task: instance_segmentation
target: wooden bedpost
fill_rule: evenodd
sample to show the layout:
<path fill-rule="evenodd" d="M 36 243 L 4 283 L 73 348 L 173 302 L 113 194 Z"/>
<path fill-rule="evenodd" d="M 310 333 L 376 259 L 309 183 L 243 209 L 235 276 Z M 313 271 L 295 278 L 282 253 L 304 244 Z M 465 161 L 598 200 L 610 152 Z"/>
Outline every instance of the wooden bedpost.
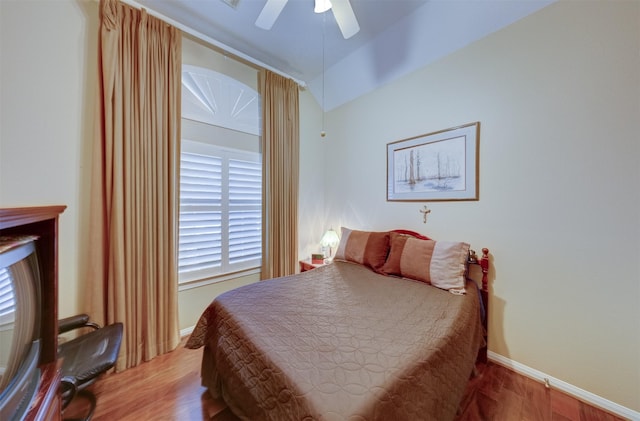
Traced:
<path fill-rule="evenodd" d="M 488 285 L 489 257 L 489 248 L 482 248 L 482 257 L 477 261 L 482 271 L 482 287 L 480 293 L 484 304 L 485 316 L 483 323 L 485 330 L 484 338 L 485 344 L 479 351 L 477 361 L 483 363 L 487 363 L 488 341 L 488 328 L 489 308 Z"/>
<path fill-rule="evenodd" d="M 482 291 L 488 291 L 488 281 L 489 259 L 489 255 L 488 257 L 489 249 L 484 247 L 482 250 L 482 257 L 479 262 L 482 272 Z"/>

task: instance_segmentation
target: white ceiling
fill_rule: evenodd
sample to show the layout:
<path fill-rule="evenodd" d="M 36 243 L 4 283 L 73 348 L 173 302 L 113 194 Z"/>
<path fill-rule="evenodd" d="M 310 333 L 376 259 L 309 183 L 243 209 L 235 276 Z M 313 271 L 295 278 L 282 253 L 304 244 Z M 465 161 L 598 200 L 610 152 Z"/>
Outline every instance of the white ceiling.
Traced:
<path fill-rule="evenodd" d="M 557 0 L 350 0 L 361 29 L 357 34 L 345 41 L 331 13 L 313 14 L 314 0 L 289 0 L 270 31 L 255 27 L 255 21 L 267 0 L 240 0 L 235 9 L 221 0 L 123 0 L 128 3 L 146 8 L 152 14 L 159 15 L 220 46 L 229 48 L 230 52 L 289 76 L 306 85 L 326 111 L 330 110 L 430 63 L 548 5 Z"/>

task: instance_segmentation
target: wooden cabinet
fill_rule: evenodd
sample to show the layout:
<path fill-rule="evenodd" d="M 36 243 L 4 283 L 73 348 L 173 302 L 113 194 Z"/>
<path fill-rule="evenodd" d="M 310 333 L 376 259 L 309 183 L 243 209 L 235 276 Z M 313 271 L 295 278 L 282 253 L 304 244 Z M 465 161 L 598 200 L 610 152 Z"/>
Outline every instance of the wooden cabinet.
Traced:
<path fill-rule="evenodd" d="M 40 327 L 41 349 L 39 364 L 41 375 L 37 394 L 27 415 L 26 420 L 61 420 L 61 401 L 59 393 L 60 375 L 60 366 L 57 354 L 58 316 L 58 218 L 66 206 L 46 206 L 44 207 L 35 207 L 0 209 L 0 236 L 35 235 L 40 238 L 35 242 L 40 269 L 41 313 Z"/>

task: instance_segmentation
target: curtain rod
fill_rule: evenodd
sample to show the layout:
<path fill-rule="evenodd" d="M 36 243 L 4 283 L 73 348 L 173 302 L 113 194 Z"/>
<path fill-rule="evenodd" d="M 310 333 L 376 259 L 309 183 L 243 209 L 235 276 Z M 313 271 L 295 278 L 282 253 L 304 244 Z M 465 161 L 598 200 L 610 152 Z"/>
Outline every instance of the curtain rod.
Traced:
<path fill-rule="evenodd" d="M 147 13 L 172 25 L 184 32 L 202 41 L 204 41 L 217 47 L 224 51 L 248 62 L 276 73 L 283 77 L 291 79 L 301 87 L 306 87 L 306 83 L 297 79 L 254 58 L 214 39 L 195 30 L 155 11 L 139 4 L 133 0 L 119 0 L 122 2 L 136 8 L 146 10 Z"/>

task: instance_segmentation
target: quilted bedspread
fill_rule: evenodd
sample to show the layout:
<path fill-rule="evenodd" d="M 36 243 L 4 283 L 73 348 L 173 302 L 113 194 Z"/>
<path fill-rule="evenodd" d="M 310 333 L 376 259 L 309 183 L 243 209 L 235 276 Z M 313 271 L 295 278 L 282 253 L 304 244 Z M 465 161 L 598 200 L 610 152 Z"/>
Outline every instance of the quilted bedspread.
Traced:
<path fill-rule="evenodd" d="M 268 280 L 236 289 L 218 296 L 203 313 L 186 345 L 189 349 L 205 346 L 201 374 L 203 383 L 215 397 L 222 396 L 235 414 L 246 420 L 453 420 L 473 367 L 482 339 L 478 293 L 475 287 L 468 287 L 466 296 L 455 295 L 420 282 L 380 275 L 361 265 L 341 262 L 335 263 L 296 275 Z"/>

